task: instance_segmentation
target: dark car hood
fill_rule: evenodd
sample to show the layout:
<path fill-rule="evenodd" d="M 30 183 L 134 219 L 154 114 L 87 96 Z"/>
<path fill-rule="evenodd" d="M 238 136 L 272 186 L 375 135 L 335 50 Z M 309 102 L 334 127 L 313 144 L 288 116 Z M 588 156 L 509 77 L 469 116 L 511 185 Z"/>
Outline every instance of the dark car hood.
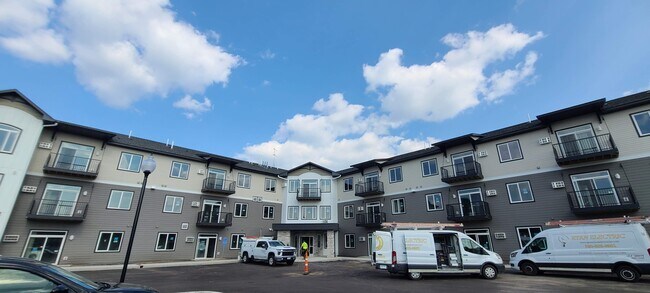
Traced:
<path fill-rule="evenodd" d="M 102 290 L 102 292 L 140 292 L 156 293 L 159 292 L 152 288 L 141 285 L 136 284 L 124 283 L 118 283 L 109 288 Z"/>

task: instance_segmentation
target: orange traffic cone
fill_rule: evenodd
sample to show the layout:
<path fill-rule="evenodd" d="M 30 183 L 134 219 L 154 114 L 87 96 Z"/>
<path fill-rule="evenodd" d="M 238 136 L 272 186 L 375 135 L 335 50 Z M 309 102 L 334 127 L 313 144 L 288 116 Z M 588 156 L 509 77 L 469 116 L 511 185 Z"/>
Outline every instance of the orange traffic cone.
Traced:
<path fill-rule="evenodd" d="M 306 250 L 305 255 L 304 270 L 303 275 L 308 275 L 309 273 L 309 266 L 308 262 L 309 252 L 307 251 Z"/>

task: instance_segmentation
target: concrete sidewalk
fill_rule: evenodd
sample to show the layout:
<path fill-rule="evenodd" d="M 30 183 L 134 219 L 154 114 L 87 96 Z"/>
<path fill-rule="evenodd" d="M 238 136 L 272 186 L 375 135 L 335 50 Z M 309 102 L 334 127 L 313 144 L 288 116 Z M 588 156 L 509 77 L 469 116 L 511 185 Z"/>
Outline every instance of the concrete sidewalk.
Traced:
<path fill-rule="evenodd" d="M 231 264 L 241 262 L 237 259 L 219 259 L 217 260 L 196 260 L 173 262 L 142 263 L 132 263 L 128 265 L 128 270 L 137 269 L 158 268 L 173 267 L 200 266 L 208 265 Z M 93 271 L 116 270 L 121 270 L 123 266 L 122 264 L 117 264 L 113 265 L 100 265 L 72 266 L 60 266 L 70 271 Z M 370 258 L 366 255 L 361 257 L 336 257 L 332 258 L 320 257 L 310 257 L 308 262 L 319 262 L 350 261 L 370 262 Z M 295 263 L 302 263 L 305 261 L 299 256 Z"/>

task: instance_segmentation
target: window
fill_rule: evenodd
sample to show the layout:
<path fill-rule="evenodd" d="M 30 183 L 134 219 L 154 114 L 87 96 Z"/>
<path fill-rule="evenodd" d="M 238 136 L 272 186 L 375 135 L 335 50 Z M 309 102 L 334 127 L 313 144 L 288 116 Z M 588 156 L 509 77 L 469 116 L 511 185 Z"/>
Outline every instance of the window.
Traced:
<path fill-rule="evenodd" d="M 98 240 L 96 247 L 95 252 L 119 252 L 121 245 L 123 236 L 123 232 L 100 232 Z"/>
<path fill-rule="evenodd" d="M 0 123 L 0 152 L 5 153 L 12 153 L 18 140 L 19 134 L 20 136 L 21 131 L 20 129 L 9 125 Z"/>
<path fill-rule="evenodd" d="M 75 171 L 83 172 L 87 172 L 90 165 L 91 160 L 94 149 L 94 147 L 88 146 L 65 142 L 62 142 L 57 155 L 54 167 L 58 169 L 70 170 Z M 92 166 L 92 171 L 96 171 L 97 166 Z"/>
<path fill-rule="evenodd" d="M 633 114 L 631 115 L 639 136 L 646 136 L 650 135 L 650 111 L 646 111 L 644 112 Z M 2 140 L 1 137 L 1 133 L 0 135 L 0 144 Z"/>
<path fill-rule="evenodd" d="M 112 190 L 109 199 L 107 209 L 117 209 L 128 210 L 130 209 L 133 196 L 134 193 L 129 191 Z"/>
<path fill-rule="evenodd" d="M 399 167 L 397 167 L 389 169 L 389 183 L 399 182 L 402 181 L 402 169 L 400 165 Z"/>
<path fill-rule="evenodd" d="M 134 172 L 139 172 L 143 158 L 143 157 L 144 156 L 135 154 L 123 152 L 120 159 L 118 167 L 119 170 L 122 170 Z"/>
<path fill-rule="evenodd" d="M 276 188 L 276 181 L 275 179 L 265 178 L 265 191 L 270 192 L 275 192 Z"/>
<path fill-rule="evenodd" d="M 250 188 L 251 184 L 251 175 L 249 174 L 242 173 L 238 173 L 238 177 L 237 184 L 238 187 L 246 188 Z"/>
<path fill-rule="evenodd" d="M 355 235 L 353 234 L 345 234 L 345 243 L 344 247 L 347 248 L 355 248 Z"/>
<path fill-rule="evenodd" d="M 534 253 L 544 251 L 547 249 L 547 242 L 545 237 L 541 237 L 534 240 L 524 249 L 522 253 L 526 254 L 530 253 Z"/>
<path fill-rule="evenodd" d="M 182 211 L 183 197 L 175 196 L 166 196 L 165 201 L 163 212 L 168 213 L 181 213 Z"/>
<path fill-rule="evenodd" d="M 330 193 L 331 191 L 332 180 L 330 179 L 321 179 L 320 182 L 320 186 L 321 192 L 326 193 Z"/>
<path fill-rule="evenodd" d="M 274 219 L 274 207 L 272 206 L 264 206 L 263 209 L 263 219 Z"/>
<path fill-rule="evenodd" d="M 579 206 L 581 208 L 586 208 L 608 206 L 619 206 L 621 203 L 608 171 L 600 171 L 596 172 L 586 173 L 581 174 L 571 175 L 572 182 L 575 193 L 575 198 L 571 198 L 573 204 Z"/>
<path fill-rule="evenodd" d="M 290 193 L 294 193 L 298 192 L 298 189 L 300 184 L 300 180 L 292 179 L 293 180 L 289 180 L 289 191 Z"/>
<path fill-rule="evenodd" d="M 57 285 L 51 281 L 40 276 L 26 271 L 8 268 L 0 268 L 0 292 L 53 292 Z"/>
<path fill-rule="evenodd" d="M 404 198 L 397 198 L 399 199 L 395 199 L 391 200 L 392 206 L 392 214 L 404 214 L 405 212 L 405 203 Z"/>
<path fill-rule="evenodd" d="M 535 226 L 533 227 L 517 227 L 517 233 L 518 235 L 520 248 L 523 248 L 533 238 L 539 233 L 542 231 L 541 227 L 539 226 Z"/>
<path fill-rule="evenodd" d="M 354 218 L 354 206 L 352 205 L 347 205 L 345 206 L 344 207 L 344 219 L 350 219 Z"/>
<path fill-rule="evenodd" d="M 242 241 L 245 236 L 245 234 L 231 234 L 231 238 L 230 249 L 240 249 Z"/>
<path fill-rule="evenodd" d="M 37 215 L 59 216 L 69 217 L 73 217 L 78 196 L 81 190 L 81 187 L 55 184 L 47 184 L 46 189 L 44 193 L 37 212 Z"/>
<path fill-rule="evenodd" d="M 492 249 L 490 233 L 489 229 L 468 229 L 464 231 L 466 235 L 473 239 L 475 241 L 479 243 L 483 247 L 489 250 L 494 250 Z"/>
<path fill-rule="evenodd" d="M 320 206 L 320 219 L 323 220 L 331 220 L 331 206 Z"/>
<path fill-rule="evenodd" d="M 568 129 L 556 131 L 556 135 L 559 143 L 558 148 L 556 148 L 556 155 L 560 158 L 564 158 L 594 153 L 601 151 L 600 146 L 595 136 L 591 124 L 575 127 Z"/>
<path fill-rule="evenodd" d="M 352 191 L 354 187 L 353 184 L 353 177 L 349 177 L 344 179 L 344 191 Z"/>
<path fill-rule="evenodd" d="M 437 159 L 431 159 L 430 160 L 426 160 L 421 162 L 422 168 L 422 176 L 424 177 L 428 176 L 437 175 L 438 173 Z"/>
<path fill-rule="evenodd" d="M 244 203 L 235 203 L 235 209 L 234 216 L 237 217 L 247 217 L 247 209 L 248 205 Z"/>
<path fill-rule="evenodd" d="M 302 211 L 301 212 L 302 216 L 301 219 L 306 220 L 316 220 L 317 218 L 317 213 L 316 206 L 305 206 L 301 207 Z"/>
<path fill-rule="evenodd" d="M 466 238 L 461 238 L 461 240 L 464 250 L 469 253 L 483 255 L 488 255 L 487 251 L 474 241 L 470 239 Z"/>
<path fill-rule="evenodd" d="M 443 210 L 443 202 L 441 193 L 438 193 L 434 194 L 430 194 L 426 195 L 427 211 L 436 211 Z"/>
<path fill-rule="evenodd" d="M 506 185 L 510 199 L 510 203 L 517 203 L 530 202 L 534 201 L 534 199 L 530 185 L 529 181 L 522 181 L 524 182 L 511 183 Z"/>
<path fill-rule="evenodd" d="M 297 206 L 289 206 L 287 212 L 287 219 L 290 220 L 298 220 L 299 218 L 299 207 Z"/>
<path fill-rule="evenodd" d="M 175 249 L 175 245 L 177 236 L 177 233 L 159 233 L 155 251 L 172 251 Z"/>
<path fill-rule="evenodd" d="M 480 170 L 479 170 L 475 161 L 473 151 L 468 151 L 461 153 L 452 155 L 451 158 L 452 163 L 454 172 L 454 176 L 461 176 L 474 175 L 479 174 Z"/>
<path fill-rule="evenodd" d="M 523 157 L 520 146 L 518 140 L 511 141 L 497 145 L 498 155 L 499 153 L 500 162 L 505 162 L 517 160 L 522 159 Z"/>
<path fill-rule="evenodd" d="M 189 164 L 180 162 L 173 161 L 172 163 L 172 167 L 170 177 L 175 178 L 184 179 L 188 179 L 188 177 L 190 166 Z"/>

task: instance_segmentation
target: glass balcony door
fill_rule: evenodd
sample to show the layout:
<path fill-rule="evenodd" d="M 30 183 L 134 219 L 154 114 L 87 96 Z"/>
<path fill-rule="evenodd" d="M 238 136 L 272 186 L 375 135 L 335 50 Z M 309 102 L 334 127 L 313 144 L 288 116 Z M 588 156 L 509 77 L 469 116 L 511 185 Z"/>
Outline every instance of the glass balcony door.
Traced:
<path fill-rule="evenodd" d="M 482 208 L 479 204 L 483 201 L 482 198 L 481 188 L 472 188 L 474 189 L 459 190 L 458 195 L 461 208 L 460 209 L 462 216 L 473 216 L 477 214 L 477 209 Z"/>
<path fill-rule="evenodd" d="M 452 162 L 454 170 L 455 176 L 471 175 L 476 173 L 476 168 L 474 162 L 474 155 L 472 151 L 452 155 Z"/>
<path fill-rule="evenodd" d="M 70 217 L 74 215 L 74 211 L 79 193 L 82 187 L 74 186 L 59 185 L 53 184 L 48 184 L 44 193 L 37 213 L 38 215 L 59 216 L 65 216 Z"/>
<path fill-rule="evenodd" d="M 208 172 L 208 183 L 210 188 L 224 190 L 224 186 L 226 174 L 225 171 L 217 169 L 209 169 Z"/>
<path fill-rule="evenodd" d="M 379 173 L 377 172 L 372 172 L 365 175 L 365 179 L 366 187 L 365 185 L 366 191 L 365 189 L 366 192 L 377 191 L 379 188 L 378 184 L 379 180 Z"/>
<path fill-rule="evenodd" d="M 319 197 L 318 190 L 318 180 L 316 179 L 305 179 L 301 181 L 302 191 L 302 197 L 306 197 L 308 198 L 315 197 Z"/>
<path fill-rule="evenodd" d="M 220 201 L 210 200 L 204 200 L 203 205 L 202 223 L 218 223 L 220 222 L 221 208 L 222 204 Z"/>
<path fill-rule="evenodd" d="M 614 186 L 608 171 L 596 172 L 576 175 L 572 175 L 571 178 L 578 202 L 581 208 L 590 207 L 613 206 L 620 205 Z"/>
<path fill-rule="evenodd" d="M 54 167 L 61 169 L 76 171 L 87 172 L 90 162 L 94 149 L 93 147 L 87 146 L 64 142 L 62 142 L 57 157 Z"/>
<path fill-rule="evenodd" d="M 582 126 L 556 132 L 557 137 L 560 144 L 560 148 L 565 157 L 577 156 L 585 154 L 595 153 L 601 151 L 590 124 Z"/>

